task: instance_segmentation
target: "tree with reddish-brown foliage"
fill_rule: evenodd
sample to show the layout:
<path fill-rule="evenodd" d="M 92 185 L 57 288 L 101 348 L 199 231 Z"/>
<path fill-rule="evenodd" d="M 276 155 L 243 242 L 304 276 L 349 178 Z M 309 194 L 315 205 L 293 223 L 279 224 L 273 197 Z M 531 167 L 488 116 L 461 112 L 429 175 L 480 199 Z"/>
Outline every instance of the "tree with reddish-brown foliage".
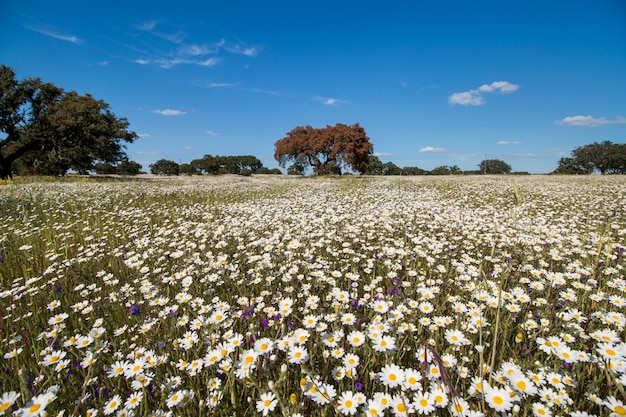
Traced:
<path fill-rule="evenodd" d="M 311 167 L 316 175 L 335 173 L 340 174 L 342 169 L 349 168 L 353 171 L 364 174 L 368 168 L 368 156 L 372 154 L 373 147 L 363 128 L 358 123 L 353 125 L 336 124 L 335 126 L 327 126 L 323 128 L 314 128 L 310 126 L 298 127 L 287 133 L 285 137 L 275 142 L 275 158 L 281 167 L 285 167 L 288 161 L 306 167 Z"/>

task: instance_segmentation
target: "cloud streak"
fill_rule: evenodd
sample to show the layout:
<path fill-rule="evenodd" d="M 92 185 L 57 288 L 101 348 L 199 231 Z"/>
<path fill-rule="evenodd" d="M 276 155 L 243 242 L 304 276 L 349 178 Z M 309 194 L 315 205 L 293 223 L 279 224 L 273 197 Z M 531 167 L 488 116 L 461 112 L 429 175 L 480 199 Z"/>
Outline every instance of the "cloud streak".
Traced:
<path fill-rule="evenodd" d="M 498 145 L 515 145 L 520 144 L 523 142 L 517 141 L 508 141 L 502 140 L 497 142 Z"/>
<path fill-rule="evenodd" d="M 448 102 L 453 105 L 474 106 L 482 105 L 485 103 L 484 94 L 489 93 L 509 94 L 519 89 L 519 85 L 511 83 L 507 81 L 497 81 L 490 84 L 484 84 L 475 89 L 472 89 L 468 91 L 454 93 L 448 97 Z"/>
<path fill-rule="evenodd" d="M 188 112 L 172 109 L 165 109 L 161 110 L 153 110 L 152 112 L 156 114 L 159 114 L 165 116 L 177 116 L 186 114 Z"/>
<path fill-rule="evenodd" d="M 169 45 L 164 46 L 165 50 L 155 51 L 151 57 L 145 52 L 148 56 L 130 61 L 138 64 L 147 65 L 157 65 L 164 69 L 169 69 L 177 65 L 186 64 L 198 65 L 211 68 L 222 62 L 222 57 L 207 57 L 207 55 L 216 55 L 225 53 L 254 57 L 259 54 L 260 47 L 247 45 L 239 41 L 227 42 L 224 38 L 211 42 L 187 42 L 188 35 L 177 27 L 173 25 L 165 25 L 155 20 L 150 20 L 136 24 L 135 28 L 146 34 L 160 38 L 177 45 L 173 48 Z M 136 48 L 129 46 L 132 50 Z"/>
<path fill-rule="evenodd" d="M 615 120 L 606 119 L 605 117 L 595 118 L 589 115 L 585 116 L 581 115 L 575 116 L 569 116 L 559 121 L 554 122 L 559 125 L 571 126 L 575 126 L 596 127 L 605 125 L 616 124 L 626 124 L 626 118 L 622 116 L 617 116 Z"/>
<path fill-rule="evenodd" d="M 446 151 L 446 148 L 428 146 L 426 147 L 420 148 L 418 152 L 421 153 L 441 153 Z"/>
<path fill-rule="evenodd" d="M 25 26 L 26 29 L 33 31 L 52 38 L 76 44 L 79 44 L 83 42 L 81 39 L 75 36 L 68 36 L 60 34 L 47 30 L 33 27 L 29 26 Z"/>

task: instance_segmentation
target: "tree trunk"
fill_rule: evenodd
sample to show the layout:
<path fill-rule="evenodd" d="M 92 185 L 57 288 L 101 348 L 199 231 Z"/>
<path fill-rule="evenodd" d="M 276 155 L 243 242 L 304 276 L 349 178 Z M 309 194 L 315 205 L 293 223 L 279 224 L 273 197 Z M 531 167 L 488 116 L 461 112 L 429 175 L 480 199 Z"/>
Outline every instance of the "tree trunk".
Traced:
<path fill-rule="evenodd" d="M 0 178 L 1 180 L 12 179 L 11 162 L 0 156 Z"/>

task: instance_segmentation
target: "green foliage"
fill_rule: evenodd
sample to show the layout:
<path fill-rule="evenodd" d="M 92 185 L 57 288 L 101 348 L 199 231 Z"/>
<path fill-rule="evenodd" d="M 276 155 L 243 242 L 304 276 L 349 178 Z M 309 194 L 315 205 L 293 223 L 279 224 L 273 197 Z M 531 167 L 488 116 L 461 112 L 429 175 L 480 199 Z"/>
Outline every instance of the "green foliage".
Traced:
<path fill-rule="evenodd" d="M 480 162 L 479 167 L 481 173 L 486 174 L 510 174 L 512 169 L 510 165 L 503 161 L 498 159 L 488 159 Z"/>
<path fill-rule="evenodd" d="M 254 156 L 250 155 L 226 156 L 213 156 L 207 153 L 203 158 L 194 160 L 191 163 L 192 169 L 209 174 L 217 175 L 218 174 L 240 174 L 241 170 L 246 169 L 256 174 L 263 166 L 260 160 Z"/>
<path fill-rule="evenodd" d="M 557 169 L 552 174 L 578 175 L 590 175 L 593 171 L 593 167 L 591 164 L 581 163 L 581 161 L 575 158 L 568 158 L 564 157 L 559 159 Z"/>
<path fill-rule="evenodd" d="M 127 160 L 122 160 L 116 167 L 116 173 L 119 175 L 132 176 L 136 175 L 141 174 L 142 165 L 136 162 Z"/>
<path fill-rule="evenodd" d="M 370 155 L 368 159 L 368 169 L 365 174 L 372 175 L 422 175 L 426 173 L 426 171 L 418 167 L 405 167 L 401 168 L 392 162 L 388 162 L 384 163 L 376 156 Z"/>
<path fill-rule="evenodd" d="M 451 166 L 443 165 L 441 166 L 436 167 L 427 173 L 429 175 L 461 175 L 462 173 L 461 169 L 456 165 Z"/>
<path fill-rule="evenodd" d="M 567 169 L 574 165 L 581 167 L 582 170 L 596 169 L 601 175 L 608 174 L 626 174 L 626 144 L 617 144 L 610 141 L 604 141 L 600 143 L 596 142 L 591 144 L 578 147 L 572 151 L 572 158 L 562 158 L 559 162 L 559 168 Z M 565 165 L 560 164 L 564 161 Z"/>
<path fill-rule="evenodd" d="M 174 161 L 163 159 L 157 161 L 149 166 L 151 173 L 155 175 L 164 175 L 175 176 L 179 175 L 180 169 L 179 165 Z"/>
<path fill-rule="evenodd" d="M 114 163 L 123 160 L 126 156 L 122 142 L 132 142 L 137 136 L 134 132 L 128 131 L 129 122 L 125 119 L 116 117 L 104 101 L 95 99 L 89 94 L 82 96 L 73 91 L 66 92 L 50 83 L 44 83 L 38 79 L 27 79 L 20 82 L 16 81 L 14 71 L 7 66 L 0 66 L 0 131 L 7 136 L 0 141 L 0 178 L 12 177 L 14 163 L 21 174 L 64 175 L 71 169 L 84 174 L 93 169 L 96 162 Z"/>
<path fill-rule="evenodd" d="M 109 163 L 99 163 L 95 164 L 94 169 L 95 173 L 99 175 L 104 175 L 117 174 L 117 168 L 113 165 Z"/>
<path fill-rule="evenodd" d="M 287 174 L 290 175 L 304 175 L 305 171 L 305 167 L 302 165 L 296 162 L 289 166 L 287 170 Z"/>

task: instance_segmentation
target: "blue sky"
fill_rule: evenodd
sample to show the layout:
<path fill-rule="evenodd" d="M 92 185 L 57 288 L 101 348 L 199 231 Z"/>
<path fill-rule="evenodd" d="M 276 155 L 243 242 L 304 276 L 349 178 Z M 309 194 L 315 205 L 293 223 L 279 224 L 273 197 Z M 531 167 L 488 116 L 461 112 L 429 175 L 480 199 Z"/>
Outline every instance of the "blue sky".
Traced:
<path fill-rule="evenodd" d="M 127 147 L 128 156 L 144 166 L 163 158 L 185 163 L 205 155 L 255 155 L 269 168 L 279 166 L 273 158 L 275 142 L 295 127 L 361 123 L 381 160 L 428 169 L 441 165 L 455 165 L 470 171 L 484 158 L 505 160 L 515 171 L 550 172 L 574 147 L 604 140 L 626 142 L 626 2 L 619 0 L 571 1 L 324 1 L 115 1 L 104 2 L 4 0 L 0 6 L 0 62 L 15 69 L 18 79 L 33 77 L 106 101 L 117 116 L 127 118 L 140 139 Z"/>

